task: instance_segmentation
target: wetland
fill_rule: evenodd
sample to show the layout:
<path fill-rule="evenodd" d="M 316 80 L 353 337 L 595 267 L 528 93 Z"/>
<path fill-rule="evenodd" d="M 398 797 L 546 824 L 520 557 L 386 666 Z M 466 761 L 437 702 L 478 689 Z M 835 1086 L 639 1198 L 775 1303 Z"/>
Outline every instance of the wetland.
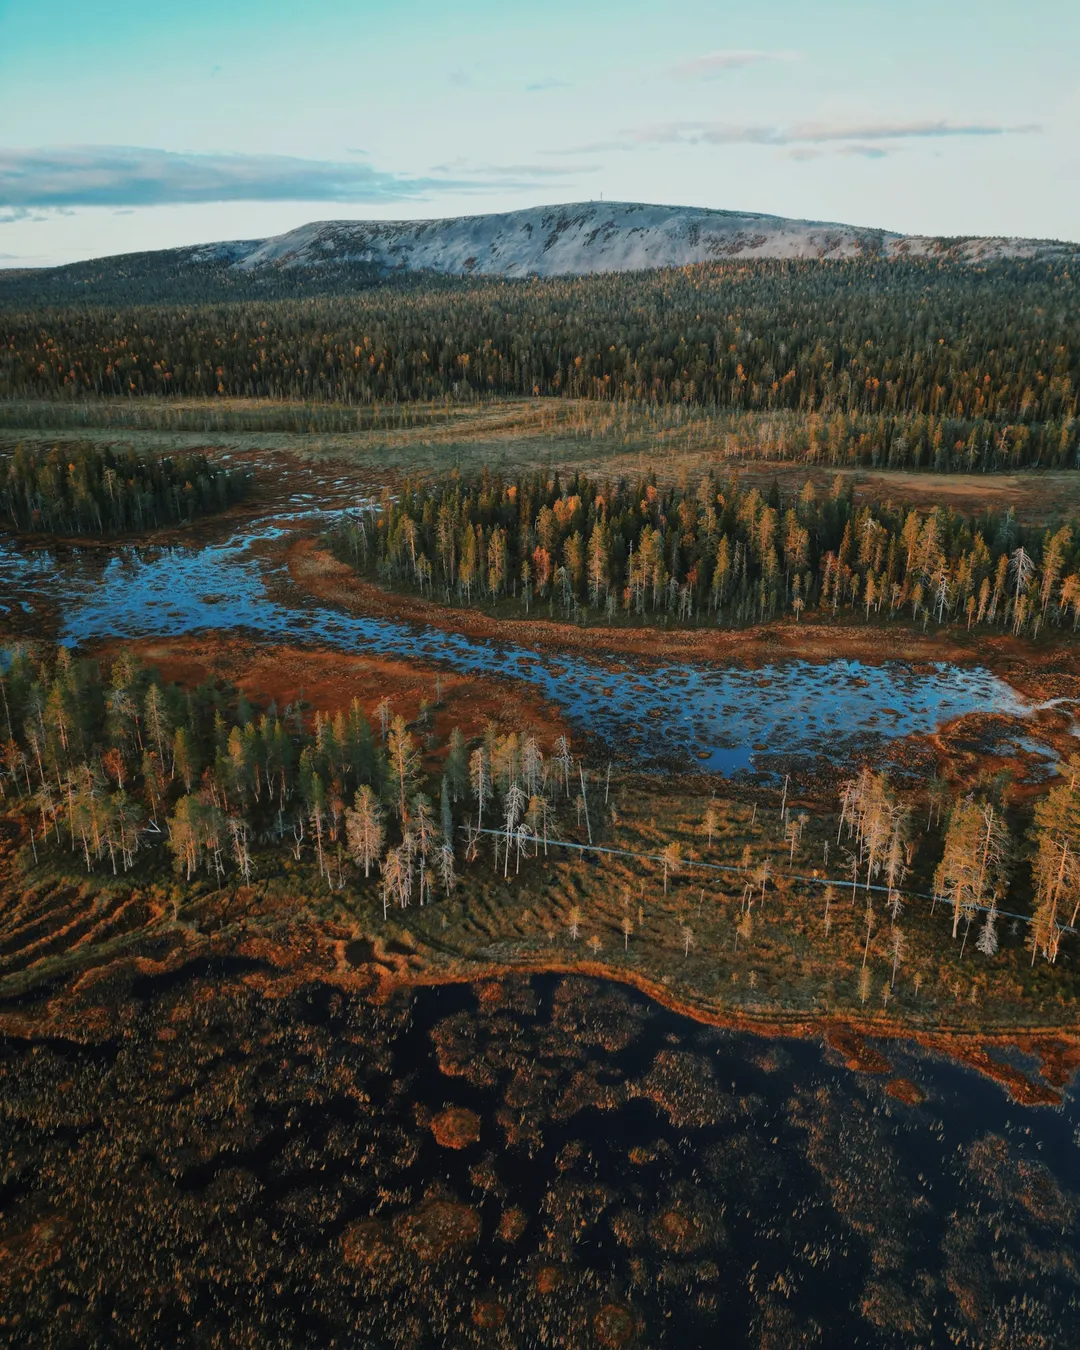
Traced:
<path fill-rule="evenodd" d="M 1080 1128 L 1075 933 L 1064 905 L 1039 949 L 1033 811 L 1069 778 L 1080 686 L 1070 619 L 1036 637 L 955 623 L 858 622 L 858 613 L 654 627 L 438 602 L 356 575 L 331 549 L 342 511 L 361 516 L 404 482 L 394 466 L 218 446 L 224 463 L 257 464 L 245 502 L 191 523 L 113 540 L 19 536 L 0 540 L 0 618 L 14 755 L 5 759 L 0 946 L 0 1324 L 13 1345 L 584 1346 L 1067 1346 L 1080 1335 Z M 957 941 L 941 863 L 954 804 L 970 796 L 1000 815 L 1011 838 L 1007 888 L 961 906 Z M 84 708 L 87 800 L 113 803 L 98 846 L 65 810 L 59 726 Z M 455 853 L 452 881 L 400 881 L 424 797 Z M 347 823 L 364 783 L 374 785 L 389 853 L 366 875 Z M 200 836 L 181 863 L 182 799 L 220 810 L 221 843 Z M 196 743 L 189 784 L 174 741 L 154 760 L 152 716 Z M 396 812 L 393 756 L 411 752 L 416 803 Z M 867 840 L 886 816 L 905 851 L 896 873 Z M 373 768 L 333 747 L 348 708 Z M 163 781 L 132 817 L 135 846 L 109 833 L 157 772 Z M 17 728 L 37 718 L 58 768 L 51 773 Z M 294 746 L 272 778 L 275 719 Z M 491 780 L 476 810 L 475 755 Z M 993 956 L 975 947 L 992 909 Z"/>

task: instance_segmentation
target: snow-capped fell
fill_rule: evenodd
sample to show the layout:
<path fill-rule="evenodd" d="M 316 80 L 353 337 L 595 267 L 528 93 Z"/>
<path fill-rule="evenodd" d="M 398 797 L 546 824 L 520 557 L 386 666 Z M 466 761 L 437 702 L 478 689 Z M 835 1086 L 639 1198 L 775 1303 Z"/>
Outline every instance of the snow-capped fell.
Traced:
<path fill-rule="evenodd" d="M 1077 257 L 1080 247 L 1048 241 L 1001 238 L 940 239 L 815 221 L 802 221 L 761 214 L 627 203 L 592 202 L 495 214 L 419 221 L 319 221 L 260 242 L 213 246 L 219 259 L 228 249 L 233 267 L 252 273 L 268 268 L 317 268 L 328 265 L 367 264 L 379 269 L 510 276 L 582 274 L 650 269 L 735 258 L 795 259 L 940 256 L 979 262 L 998 258 Z"/>

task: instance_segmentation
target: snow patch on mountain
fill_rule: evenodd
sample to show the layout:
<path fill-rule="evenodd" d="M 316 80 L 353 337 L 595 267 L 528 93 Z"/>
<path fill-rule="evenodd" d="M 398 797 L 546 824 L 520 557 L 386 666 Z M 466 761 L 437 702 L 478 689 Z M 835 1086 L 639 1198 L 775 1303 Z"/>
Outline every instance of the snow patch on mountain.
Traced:
<path fill-rule="evenodd" d="M 1080 246 L 1056 242 L 1008 238 L 931 238 L 825 222 L 792 220 L 769 215 L 628 203 L 591 202 L 494 214 L 419 221 L 336 221 L 312 223 L 263 241 L 209 246 L 206 260 L 228 258 L 233 267 L 254 273 L 269 268 L 304 268 L 364 264 L 386 272 L 423 270 L 458 275 L 553 276 L 652 269 L 737 258 L 824 259 L 933 256 L 974 262 L 1005 258 L 1080 257 Z"/>

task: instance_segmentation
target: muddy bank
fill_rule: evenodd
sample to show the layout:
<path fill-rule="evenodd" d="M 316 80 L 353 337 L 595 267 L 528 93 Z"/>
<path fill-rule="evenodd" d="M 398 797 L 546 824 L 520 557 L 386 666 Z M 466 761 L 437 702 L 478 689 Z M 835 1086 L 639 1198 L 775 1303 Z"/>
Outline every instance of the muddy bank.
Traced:
<path fill-rule="evenodd" d="M 478 607 L 455 607 L 386 589 L 359 576 L 315 539 L 298 539 L 288 546 L 286 560 L 291 580 L 313 598 L 371 617 L 421 624 L 473 638 L 601 657 L 634 656 L 665 662 L 714 662 L 750 667 L 790 660 L 813 662 L 852 660 L 871 665 L 900 660 L 915 665 L 947 662 L 958 665 L 983 665 L 1031 699 L 1080 696 L 1080 643 L 1069 634 L 1055 635 L 1034 646 L 1004 635 L 969 634 L 961 630 L 935 635 L 918 634 L 901 625 L 780 621 L 736 630 L 711 628 L 665 630 L 650 626 L 620 627 L 599 623 L 586 627 L 546 619 L 493 617 Z"/>
<path fill-rule="evenodd" d="M 986 1018 L 976 1030 L 961 1004 L 953 1014 L 865 1011 L 724 1005 L 678 979 L 590 956 L 574 957 L 564 951 L 523 953 L 511 959 L 468 958 L 391 925 L 390 932 L 367 931 L 342 915 L 333 921 L 305 919 L 282 894 L 271 900 L 263 888 L 241 887 L 202 902 L 180 922 L 159 913 L 143 930 L 104 950 L 71 951 L 68 961 L 0 979 L 0 1036 L 30 1041 L 53 1039 L 91 1045 L 122 1035 L 130 1016 L 124 993 L 134 981 L 152 979 L 167 984 L 171 976 L 200 962 L 224 963 L 247 987 L 272 1000 L 287 998 L 313 983 L 383 1004 L 404 992 L 455 986 L 520 984 L 538 976 L 585 977 L 628 989 L 690 1022 L 715 1029 L 818 1042 L 834 1050 L 849 1070 L 892 1079 L 898 1071 L 889 1047 L 915 1043 L 926 1052 L 963 1065 L 998 1083 L 1018 1105 L 1057 1105 L 1080 1068 L 1080 1026 L 1055 1023 L 1044 1014 L 1015 1025 Z"/>

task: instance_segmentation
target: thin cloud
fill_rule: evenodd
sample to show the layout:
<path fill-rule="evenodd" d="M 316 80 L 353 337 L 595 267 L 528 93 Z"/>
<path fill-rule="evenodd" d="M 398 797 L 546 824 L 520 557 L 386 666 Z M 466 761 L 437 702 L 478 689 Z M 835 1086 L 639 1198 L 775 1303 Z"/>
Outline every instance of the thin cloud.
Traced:
<path fill-rule="evenodd" d="M 526 92 L 541 92 L 558 89 L 565 89 L 573 87 L 569 82 L 561 79 L 553 78 L 547 78 L 527 85 L 525 86 Z"/>
<path fill-rule="evenodd" d="M 837 144 L 828 146 L 814 145 L 795 145 L 785 150 L 786 157 L 797 162 L 816 160 L 826 156 L 853 156 L 876 161 L 894 155 L 900 151 L 896 145 L 885 146 L 881 145 Z"/>
<path fill-rule="evenodd" d="M 472 175 L 460 178 L 407 175 L 378 170 L 361 162 L 339 162 L 270 155 L 184 153 L 135 147 L 78 146 L 28 150 L 0 150 L 0 220 L 24 219 L 30 210 L 62 210 L 83 207 L 141 207 L 171 204 L 234 201 L 315 201 L 374 204 L 419 198 L 442 191 L 475 189 L 478 185 Z M 528 186 L 526 179 L 546 179 L 553 171 L 523 166 L 514 170 L 490 169 L 485 186 Z"/>
<path fill-rule="evenodd" d="M 708 80 L 717 78 L 729 71 L 767 63 L 798 60 L 798 53 L 786 51 L 746 50 L 718 50 L 678 64 L 670 68 L 670 73 L 676 77 Z"/>
<path fill-rule="evenodd" d="M 803 123 L 788 126 L 743 124 L 699 121 L 672 122 L 630 129 L 624 133 L 623 149 L 644 144 L 748 144 L 770 146 L 814 145 L 835 142 L 884 142 L 917 139 L 939 139 L 957 137 L 990 137 L 1017 134 L 1033 134 L 1043 130 L 1038 124 L 1006 125 L 978 123 L 954 123 L 943 119 L 892 123 L 848 124 Z"/>
<path fill-rule="evenodd" d="M 591 142 L 568 148 L 545 150 L 539 152 L 554 157 L 566 157 L 595 154 L 617 151 L 625 151 L 635 148 L 633 143 L 624 139 L 611 139 L 609 140 Z"/>
<path fill-rule="evenodd" d="M 898 148 L 893 146 L 848 144 L 837 147 L 834 153 L 857 156 L 873 160 L 881 159 L 899 153 Z"/>
<path fill-rule="evenodd" d="M 462 158 L 430 167 L 431 174 L 452 175 L 473 180 L 487 180 L 503 186 L 515 180 L 563 179 L 579 175 L 597 172 L 602 166 L 595 164 L 581 163 L 560 165 L 514 164 L 509 165 L 479 164 Z"/>

